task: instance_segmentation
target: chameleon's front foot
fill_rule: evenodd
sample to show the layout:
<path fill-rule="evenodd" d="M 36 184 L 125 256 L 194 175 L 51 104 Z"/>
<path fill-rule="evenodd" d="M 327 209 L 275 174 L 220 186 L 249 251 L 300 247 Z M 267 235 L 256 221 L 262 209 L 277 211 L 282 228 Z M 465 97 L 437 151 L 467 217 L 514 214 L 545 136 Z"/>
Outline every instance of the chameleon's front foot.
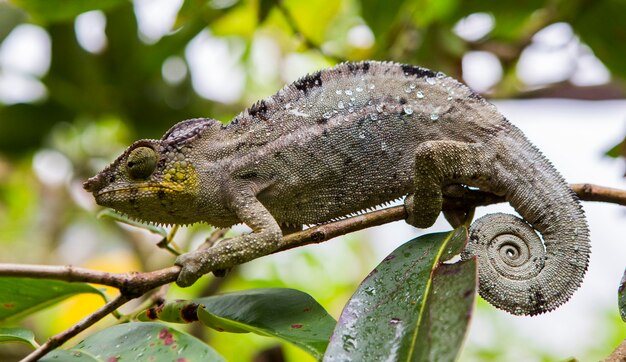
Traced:
<path fill-rule="evenodd" d="M 187 287 L 193 284 L 202 276 L 211 270 L 210 255 L 211 254 L 210 249 L 201 249 L 196 251 L 184 254 L 177 257 L 175 264 L 181 267 L 181 269 L 176 282 L 179 287 Z"/>
<path fill-rule="evenodd" d="M 255 232 L 224 240 L 210 248 L 201 249 L 185 254 L 181 255 L 176 259 L 175 264 L 181 266 L 181 270 L 176 283 L 183 288 L 191 285 L 204 274 L 213 271 L 219 274 L 224 270 L 232 267 L 271 253 L 277 250 L 279 246 L 279 242 L 282 236 L 280 229 L 276 223 L 275 228 L 271 227 Z"/>

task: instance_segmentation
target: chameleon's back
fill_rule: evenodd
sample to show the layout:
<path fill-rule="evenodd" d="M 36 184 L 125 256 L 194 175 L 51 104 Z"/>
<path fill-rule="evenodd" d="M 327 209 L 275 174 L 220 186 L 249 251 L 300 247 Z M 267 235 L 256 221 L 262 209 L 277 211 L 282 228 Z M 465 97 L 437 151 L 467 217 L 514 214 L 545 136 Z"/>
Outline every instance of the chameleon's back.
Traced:
<path fill-rule="evenodd" d="M 231 173 L 246 171 L 263 177 L 271 170 L 272 183 L 259 194 L 259 198 L 279 222 L 294 224 L 314 224 L 345 216 L 404 196 L 412 190 L 416 147 L 426 140 L 453 140 L 465 142 L 483 142 L 497 135 L 507 124 L 495 108 L 462 84 L 453 79 L 423 68 L 393 63 L 363 62 L 345 64 L 307 76 L 286 87 L 273 96 L 259 102 L 236 118 L 226 127 L 224 137 L 236 141 L 237 146 L 224 163 L 232 166 Z"/>

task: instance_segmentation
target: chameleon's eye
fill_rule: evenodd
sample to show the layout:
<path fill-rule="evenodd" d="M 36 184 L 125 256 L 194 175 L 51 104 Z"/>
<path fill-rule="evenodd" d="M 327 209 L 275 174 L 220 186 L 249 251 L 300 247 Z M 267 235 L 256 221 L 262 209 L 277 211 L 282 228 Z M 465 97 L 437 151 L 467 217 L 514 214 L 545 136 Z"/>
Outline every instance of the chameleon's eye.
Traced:
<path fill-rule="evenodd" d="M 149 147 L 137 147 L 128 155 L 126 166 L 131 178 L 136 179 L 147 179 L 154 171 L 158 161 L 158 157 L 155 151 Z"/>

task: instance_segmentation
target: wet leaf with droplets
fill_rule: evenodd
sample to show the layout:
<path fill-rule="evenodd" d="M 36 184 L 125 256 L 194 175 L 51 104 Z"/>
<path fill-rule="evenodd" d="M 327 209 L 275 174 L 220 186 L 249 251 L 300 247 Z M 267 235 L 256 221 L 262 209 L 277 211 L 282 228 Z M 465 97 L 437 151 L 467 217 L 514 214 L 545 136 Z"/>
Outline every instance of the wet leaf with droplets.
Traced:
<path fill-rule="evenodd" d="M 100 362 L 125 361 L 195 361 L 221 362 L 226 361 L 209 346 L 197 338 L 159 323 L 141 323 L 135 322 L 110 327 L 88 337 L 70 349 L 53 351 L 40 360 L 49 362 L 54 361 L 96 361 Z"/>
<path fill-rule="evenodd" d="M 473 305 L 477 278 L 476 263 L 473 259 L 455 263 L 443 263 L 453 259 L 464 247 L 467 235 L 466 229 L 462 227 L 451 232 L 425 235 L 407 242 L 389 255 L 364 280 L 343 311 L 324 357 L 324 361 L 345 361 L 394 360 L 411 361 L 434 360 L 454 360 L 459 351 L 466 332 Z"/>
<path fill-rule="evenodd" d="M 235 333 L 244 333 L 251 332 L 261 335 L 278 337 L 303 349 L 320 360 L 325 350 L 336 322 L 310 295 L 297 290 L 285 288 L 263 288 L 243 291 L 190 300 L 178 300 L 169 302 L 147 311 L 139 317 L 144 320 L 151 319 L 158 319 L 169 322 L 182 323 L 198 320 L 205 325 L 219 331 Z"/>
<path fill-rule="evenodd" d="M 278 337 L 303 349 L 318 359 L 322 357 L 327 345 L 336 322 L 310 295 L 297 290 L 285 288 L 267 288 L 265 289 L 255 289 L 198 299 L 193 300 L 202 306 L 198 311 L 198 316 L 201 322 L 212 328 L 226 330 L 234 328 L 262 335 Z"/>

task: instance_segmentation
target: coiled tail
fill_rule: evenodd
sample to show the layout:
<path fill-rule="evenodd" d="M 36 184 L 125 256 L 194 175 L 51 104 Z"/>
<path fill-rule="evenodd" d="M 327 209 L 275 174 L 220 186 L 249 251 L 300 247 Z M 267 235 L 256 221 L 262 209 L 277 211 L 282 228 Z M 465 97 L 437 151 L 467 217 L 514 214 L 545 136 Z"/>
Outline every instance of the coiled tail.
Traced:
<path fill-rule="evenodd" d="M 505 133 L 494 139 L 497 145 L 487 145 L 496 151 L 489 183 L 493 192 L 503 195 L 523 218 L 505 214 L 489 214 L 471 224 L 469 241 L 462 257 L 477 256 L 479 268 L 480 295 L 495 306 L 517 315 L 535 315 L 551 311 L 567 301 L 581 284 L 588 266 L 590 252 L 589 231 L 583 212 L 577 197 L 551 164 L 523 135 L 519 130 L 511 126 Z"/>

